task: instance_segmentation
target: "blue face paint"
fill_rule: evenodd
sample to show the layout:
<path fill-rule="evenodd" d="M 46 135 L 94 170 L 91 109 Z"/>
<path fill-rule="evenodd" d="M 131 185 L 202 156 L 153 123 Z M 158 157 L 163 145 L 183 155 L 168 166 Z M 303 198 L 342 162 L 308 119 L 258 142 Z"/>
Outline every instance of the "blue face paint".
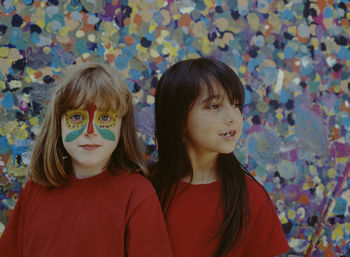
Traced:
<path fill-rule="evenodd" d="M 87 125 L 86 123 L 81 129 L 73 131 L 67 134 L 66 139 L 65 137 L 65 142 L 71 142 L 78 138 L 83 132 L 85 129 Z"/>
<path fill-rule="evenodd" d="M 76 109 L 67 111 L 65 119 L 66 119 L 66 126 L 69 130 L 73 130 L 72 132 L 68 133 L 65 139 L 65 142 L 72 142 L 85 132 L 83 131 L 87 128 L 87 134 L 94 134 L 94 126 L 100 135 L 105 139 L 111 141 L 115 141 L 116 137 L 114 133 L 111 129 L 117 127 L 117 113 L 112 111 L 112 112 L 97 111 L 95 115 L 96 108 L 97 109 L 95 105 L 90 105 L 87 110 Z"/>
<path fill-rule="evenodd" d="M 112 141 L 115 141 L 116 139 L 114 134 L 111 130 L 107 129 L 102 129 L 95 125 L 94 125 L 96 129 L 97 129 L 99 133 L 104 139 Z"/>

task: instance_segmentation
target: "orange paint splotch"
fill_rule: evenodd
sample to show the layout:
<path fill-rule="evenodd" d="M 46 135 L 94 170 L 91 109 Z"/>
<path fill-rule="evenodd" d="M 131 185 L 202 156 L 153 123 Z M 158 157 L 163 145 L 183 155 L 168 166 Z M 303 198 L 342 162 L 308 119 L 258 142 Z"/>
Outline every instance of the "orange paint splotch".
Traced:
<path fill-rule="evenodd" d="M 309 37 L 302 37 L 300 36 L 298 30 L 296 33 L 296 37 L 298 38 L 299 42 L 306 43 L 310 40 Z"/>
<path fill-rule="evenodd" d="M 308 194 L 300 194 L 298 201 L 301 203 L 306 204 L 306 205 L 309 204 L 309 199 L 307 195 Z"/>
<path fill-rule="evenodd" d="M 134 22 L 137 26 L 137 30 L 139 30 L 142 24 L 143 20 L 142 21 L 142 16 L 138 14 L 136 14 L 134 18 Z"/>
<path fill-rule="evenodd" d="M 155 96 L 156 90 L 157 89 L 153 88 L 148 92 L 153 96 Z"/>
<path fill-rule="evenodd" d="M 162 62 L 163 60 L 164 59 L 160 56 L 159 56 L 155 58 L 154 59 L 155 63 L 158 64 Z"/>
<path fill-rule="evenodd" d="M 111 42 L 108 42 L 105 46 L 106 49 L 110 49 L 111 45 Z"/>
<path fill-rule="evenodd" d="M 113 54 L 106 54 L 106 59 L 108 63 L 112 63 L 114 61 L 115 57 Z"/>
<path fill-rule="evenodd" d="M 31 16 L 28 14 L 24 14 L 23 16 L 23 20 L 27 23 L 29 23 L 31 20 Z"/>
<path fill-rule="evenodd" d="M 130 18 L 125 18 L 123 21 L 124 26 L 128 26 L 130 23 Z"/>
<path fill-rule="evenodd" d="M 327 0 L 328 1 L 324 0 L 318 0 L 317 3 L 318 6 L 321 12 L 323 12 L 324 9 L 329 5 L 331 5 L 332 6 L 333 4 L 334 3 L 330 4 L 329 2 L 331 1 Z"/>
<path fill-rule="evenodd" d="M 41 78 L 43 74 L 42 71 L 39 70 L 34 73 L 34 77 L 37 79 Z"/>
<path fill-rule="evenodd" d="M 39 1 L 34 1 L 34 3 L 33 4 L 35 8 L 37 8 L 41 7 L 41 2 Z"/>
<path fill-rule="evenodd" d="M 125 43 L 128 45 L 132 45 L 134 42 L 134 37 L 130 35 L 126 35 L 124 38 Z"/>
<path fill-rule="evenodd" d="M 340 105 L 340 110 L 346 112 L 350 113 L 350 106 L 348 103 L 346 106 L 345 102 L 342 102 Z"/>
<path fill-rule="evenodd" d="M 181 28 L 184 26 L 187 27 L 189 27 L 191 23 L 191 18 L 189 14 L 185 14 L 183 15 L 182 15 L 178 21 L 178 27 Z"/>
<path fill-rule="evenodd" d="M 340 137 L 341 136 L 340 129 L 335 127 L 332 127 L 330 133 L 332 137 L 332 140 L 338 140 Z"/>
<path fill-rule="evenodd" d="M 92 24 L 88 24 L 88 20 L 89 16 L 85 13 L 81 13 L 82 15 L 82 21 L 83 25 L 81 29 L 86 35 L 89 31 L 90 30 L 94 31 L 95 29 L 94 25 Z"/>

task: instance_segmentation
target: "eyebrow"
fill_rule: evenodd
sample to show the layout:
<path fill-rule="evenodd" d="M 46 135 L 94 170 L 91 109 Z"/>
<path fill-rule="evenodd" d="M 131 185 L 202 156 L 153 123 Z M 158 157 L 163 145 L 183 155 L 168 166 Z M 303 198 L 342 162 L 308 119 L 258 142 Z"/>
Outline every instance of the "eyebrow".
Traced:
<path fill-rule="evenodd" d="M 214 100 L 221 100 L 225 97 L 219 94 L 216 94 L 212 96 L 213 97 L 208 96 L 204 99 L 200 101 L 200 104 L 205 104 L 209 103 Z M 243 105 L 243 103 L 241 103 L 240 99 L 236 98 L 235 98 L 233 102 L 233 104 Z"/>

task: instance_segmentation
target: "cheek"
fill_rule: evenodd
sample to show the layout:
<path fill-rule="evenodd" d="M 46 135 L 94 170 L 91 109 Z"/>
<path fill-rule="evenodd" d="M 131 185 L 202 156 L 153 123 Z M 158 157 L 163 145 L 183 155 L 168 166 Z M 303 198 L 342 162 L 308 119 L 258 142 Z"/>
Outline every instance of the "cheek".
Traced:
<path fill-rule="evenodd" d="M 116 136 L 113 130 L 109 129 L 102 129 L 96 126 L 96 128 L 98 131 L 98 132 L 102 137 L 103 138 L 110 141 L 116 141 Z"/>
<path fill-rule="evenodd" d="M 205 124 L 208 125 L 205 121 L 207 120 L 207 117 L 203 116 L 200 112 L 196 110 L 192 110 L 188 115 L 187 122 L 187 130 L 201 130 L 206 128 Z"/>
<path fill-rule="evenodd" d="M 237 117 L 237 120 L 238 126 L 240 129 L 241 131 L 243 127 L 243 118 L 241 114 L 239 113 Z"/>
<path fill-rule="evenodd" d="M 103 138 L 106 140 L 114 142 L 118 142 L 119 141 L 121 126 L 121 121 L 118 120 L 116 123 L 116 125 L 109 128 L 100 128 L 99 126 L 95 126 L 95 127 L 98 131 L 98 132 L 101 136 Z"/>
<path fill-rule="evenodd" d="M 79 137 L 82 134 L 86 127 L 86 124 L 84 124 L 79 128 L 78 129 L 74 128 L 75 129 L 68 128 L 68 124 L 65 118 L 62 118 L 61 121 L 61 132 L 63 143 L 69 143 L 73 141 Z"/>

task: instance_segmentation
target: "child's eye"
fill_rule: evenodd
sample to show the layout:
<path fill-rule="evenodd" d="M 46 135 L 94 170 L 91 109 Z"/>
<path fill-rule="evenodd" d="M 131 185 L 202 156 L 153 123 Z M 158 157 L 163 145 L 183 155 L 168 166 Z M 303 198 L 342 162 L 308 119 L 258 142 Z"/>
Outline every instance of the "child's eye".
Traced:
<path fill-rule="evenodd" d="M 107 122 L 111 121 L 112 118 L 108 115 L 104 114 L 105 115 L 101 115 L 99 119 L 103 122 Z"/>
<path fill-rule="evenodd" d="M 208 109 L 214 110 L 220 108 L 220 105 L 218 104 L 210 104 L 208 107 Z"/>
<path fill-rule="evenodd" d="M 234 104 L 232 105 L 236 108 L 241 108 L 242 105 L 238 103 L 239 104 Z"/>
<path fill-rule="evenodd" d="M 84 117 L 82 116 L 84 115 L 78 114 L 72 114 L 70 117 L 70 121 L 72 121 L 74 123 L 78 123 L 82 122 Z"/>

